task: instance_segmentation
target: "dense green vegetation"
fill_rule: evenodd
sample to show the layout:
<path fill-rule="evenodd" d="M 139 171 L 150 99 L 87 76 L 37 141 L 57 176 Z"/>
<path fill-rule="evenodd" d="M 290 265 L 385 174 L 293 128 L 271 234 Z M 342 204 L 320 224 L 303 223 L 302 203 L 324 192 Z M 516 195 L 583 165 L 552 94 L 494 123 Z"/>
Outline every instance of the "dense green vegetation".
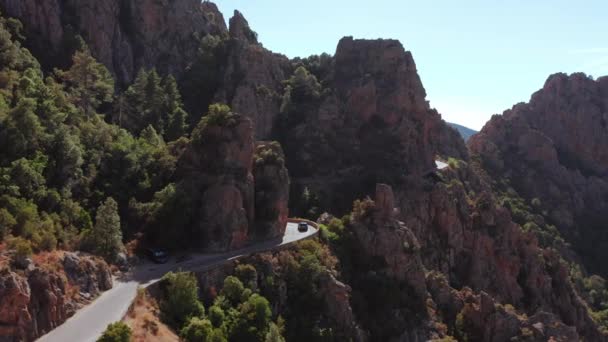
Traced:
<path fill-rule="evenodd" d="M 168 273 L 163 279 L 161 285 L 163 289 L 163 299 L 161 303 L 161 308 L 164 320 L 172 327 L 180 332 L 180 336 L 186 341 L 198 342 L 203 341 L 282 341 L 281 332 L 283 330 L 281 320 L 276 323 L 272 321 L 272 314 L 268 300 L 252 289 L 251 283 L 246 287 L 239 278 L 232 276 L 226 278 L 220 293 L 213 301 L 206 315 L 204 305 L 198 300 L 198 287 L 196 278 L 191 273 Z M 250 278 L 250 270 L 244 270 L 243 275 Z"/>
<path fill-rule="evenodd" d="M 216 287 L 198 289 L 195 277 L 188 273 L 173 273 L 166 276 L 161 283 L 162 294 L 161 303 L 162 317 L 187 341 L 270 341 L 275 342 L 286 341 L 340 341 L 342 337 L 336 327 L 340 322 L 332 321 L 327 313 L 328 307 L 326 293 L 323 289 L 331 274 L 335 274 L 337 260 L 326 245 L 314 240 L 306 240 L 287 250 L 247 259 L 247 263 L 238 264 L 230 274 Z M 198 291 L 203 293 L 202 300 L 195 295 Z M 174 306 L 170 303 L 181 303 Z"/>
<path fill-rule="evenodd" d="M 133 85 L 123 93 L 115 93 L 114 82 L 108 70 L 94 59 L 84 44 L 77 50 L 68 69 L 45 74 L 38 63 L 22 45 L 21 26 L 11 19 L 0 19 L 0 143 L 3 147 L 0 154 L 0 237 L 13 246 L 29 245 L 34 252 L 57 248 L 89 250 L 112 260 L 122 248 L 122 238 L 129 238 L 141 225 L 141 221 L 133 220 L 129 212 L 129 202 L 136 201 L 148 202 L 154 198 L 154 194 L 168 185 L 174 171 L 180 142 L 165 144 L 186 134 L 188 117 L 183 108 L 175 80 L 170 76 L 162 79 L 153 71 L 141 72 Z M 105 120 L 115 120 L 119 125 L 109 123 Z"/>

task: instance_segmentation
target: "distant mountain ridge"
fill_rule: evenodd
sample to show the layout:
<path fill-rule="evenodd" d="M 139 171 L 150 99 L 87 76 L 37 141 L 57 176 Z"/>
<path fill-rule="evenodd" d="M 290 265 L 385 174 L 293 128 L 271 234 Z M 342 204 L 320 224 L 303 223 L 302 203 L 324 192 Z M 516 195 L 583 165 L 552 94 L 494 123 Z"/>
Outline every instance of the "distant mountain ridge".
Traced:
<path fill-rule="evenodd" d="M 465 142 L 473 135 L 479 132 L 477 131 L 472 129 L 455 123 L 452 123 L 448 122 L 447 124 L 452 127 L 456 129 L 465 141 Z"/>

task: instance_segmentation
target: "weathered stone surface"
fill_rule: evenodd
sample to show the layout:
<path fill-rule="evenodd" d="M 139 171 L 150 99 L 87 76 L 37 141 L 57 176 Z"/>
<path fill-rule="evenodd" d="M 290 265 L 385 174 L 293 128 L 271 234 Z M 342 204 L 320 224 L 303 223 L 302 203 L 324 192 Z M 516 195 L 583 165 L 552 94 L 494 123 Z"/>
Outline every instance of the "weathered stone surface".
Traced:
<path fill-rule="evenodd" d="M 455 156 L 466 159 L 467 155 L 463 140 L 444 123 L 438 113 L 430 107 L 411 54 L 396 40 L 360 40 L 347 37 L 340 41 L 326 78 L 322 80 L 324 88 L 318 105 L 310 104 L 299 109 L 303 113 L 297 113 L 300 120 L 290 119 L 284 129 L 282 142 L 287 154 L 288 167 L 296 184 L 301 188 L 307 186 L 327 199 L 323 206 L 341 211 L 347 209 L 352 200 L 374 192 L 375 184 L 379 182 L 394 184 L 402 182 L 405 175 L 418 175 L 433 169 L 436 155 L 447 152 L 442 146 L 451 146 Z"/>
<path fill-rule="evenodd" d="M 107 265 L 99 259 L 91 257 L 82 257 L 76 253 L 67 252 L 64 254 L 63 265 L 64 271 L 68 278 L 69 282 L 79 287 L 80 292 L 88 293 L 93 296 L 97 296 L 102 292 L 112 288 L 112 275 Z"/>
<path fill-rule="evenodd" d="M 160 72 L 180 75 L 196 55 L 200 39 L 207 34 L 227 34 L 227 29 L 222 15 L 214 3 L 195 0 L 167 1 L 145 0 L 130 0 L 126 1 L 112 0 L 95 1 L 90 0 L 1 0 L 0 6 L 7 15 L 15 17 L 23 21 L 28 39 L 27 45 L 46 67 L 65 66 L 73 49 L 75 35 L 80 34 L 89 46 L 93 55 L 114 73 L 121 84 L 129 83 L 140 68 L 148 68 L 156 67 Z"/>
<path fill-rule="evenodd" d="M 256 235 L 256 237 L 265 239 L 270 238 L 281 238 L 284 234 L 286 227 L 289 214 L 288 204 L 289 198 L 289 177 L 288 172 L 285 166 L 284 154 L 279 144 L 275 142 L 263 142 L 257 144 L 254 159 L 254 168 L 253 173 L 255 184 L 255 229 L 252 235 Z"/>
<path fill-rule="evenodd" d="M 569 278 L 568 271 L 555 252 L 541 249 L 532 233 L 524 233 L 520 227 L 512 221 L 509 211 L 499 206 L 490 191 L 490 186 L 468 165 L 462 163 L 457 170 L 449 168 L 441 172 L 448 186 L 438 181 L 430 191 L 424 189 L 429 185 L 413 184 L 395 192 L 400 212 L 399 218 L 412 230 L 420 243 L 419 254 L 426 269 L 438 272 L 444 275 L 450 287 L 461 289 L 466 286 L 478 293 L 484 292 L 488 295 L 482 298 L 480 305 L 488 298 L 497 303 L 510 304 L 517 310 L 531 316 L 545 310 L 555 316 L 554 320 L 575 328 L 575 333 L 586 339 L 602 341 L 606 339 L 591 318 L 586 305 L 577 294 Z M 503 337 L 512 335 L 512 331 L 522 324 L 515 324 L 512 317 L 492 318 L 495 313 L 482 309 L 471 319 L 479 321 L 476 340 L 490 341 L 493 334 L 503 333 Z M 445 313 L 448 325 L 461 306 L 453 300 L 454 291 L 448 287 L 442 289 L 435 284 L 431 285 L 427 276 L 427 285 L 432 298 Z M 571 328 L 564 328 L 562 337 L 565 341 L 572 334 Z M 484 327 L 494 325 L 497 330 L 478 332 Z M 488 324 L 488 319 L 497 321 Z"/>
<path fill-rule="evenodd" d="M 63 266 L 56 271 L 47 269 L 39 265 L 35 264 L 33 269 L 20 273 L 5 269 L 0 272 L 0 341 L 31 341 L 48 332 L 62 323 L 75 313 L 80 306 L 112 287 L 112 280 L 110 270 L 107 264 L 99 258 L 71 253 L 65 253 L 63 260 Z"/>
<path fill-rule="evenodd" d="M 256 140 L 270 139 L 276 118 L 280 111 L 281 99 L 280 95 L 283 91 L 283 82 L 287 77 L 285 70 L 289 68 L 289 62 L 286 57 L 272 52 L 262 47 L 257 41 L 255 34 L 250 28 L 246 20 L 239 11 L 235 11 L 234 15 L 230 20 L 230 39 L 228 43 L 228 51 L 223 71 L 221 84 L 215 95 L 215 101 L 229 104 L 235 111 L 251 118 L 254 123 Z"/>
<path fill-rule="evenodd" d="M 191 220 L 195 226 L 195 237 L 201 239 L 201 243 L 192 244 L 212 250 L 222 250 L 242 247 L 246 243 L 250 224 L 254 222 L 254 184 L 252 170 L 254 148 L 253 127 L 251 120 L 241 115 L 230 113 L 230 119 L 220 124 L 201 124 L 194 133 L 195 137 L 180 161 L 180 172 L 184 178 L 182 187 L 194 201 L 195 205 Z"/>
<path fill-rule="evenodd" d="M 518 104 L 500 116 L 494 116 L 485 126 L 479 134 L 471 138 L 468 145 L 472 153 L 481 157 L 482 165 L 493 178 L 508 179 L 516 191 L 528 201 L 540 199 L 540 211 L 546 211 L 545 219 L 556 226 L 564 237 L 583 258 L 586 267 L 595 272 L 607 274 L 600 261 L 608 257 L 607 250 L 597 243 L 608 239 L 604 227 L 608 215 L 608 78 L 600 78 L 596 82 L 583 74 L 556 74 L 549 77 L 543 88 L 534 94 L 529 103 Z"/>
<path fill-rule="evenodd" d="M 28 309 L 28 305 L 31 297 L 31 291 L 27 279 L 5 269 L 0 272 L 0 322 L 3 322 L 0 326 L 0 338 L 9 341 L 18 336 L 25 337 L 28 333 L 29 324 L 32 319 L 31 315 Z"/>

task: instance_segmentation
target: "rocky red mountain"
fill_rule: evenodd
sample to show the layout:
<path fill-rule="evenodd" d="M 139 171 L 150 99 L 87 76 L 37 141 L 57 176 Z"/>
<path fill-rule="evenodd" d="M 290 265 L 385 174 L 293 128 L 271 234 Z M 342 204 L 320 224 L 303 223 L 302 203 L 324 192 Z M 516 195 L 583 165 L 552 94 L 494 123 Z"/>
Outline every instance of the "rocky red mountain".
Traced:
<path fill-rule="evenodd" d="M 242 14 L 236 11 L 227 28 L 215 4 L 205 1 L 106 0 L 100 1 L 45 0 L 0 0 L 4 13 L 23 20 L 26 45 L 47 69 L 69 65 L 69 57 L 82 40 L 119 81 L 114 102 L 98 108 L 108 122 L 121 123 L 123 90 L 132 83 L 139 69 L 155 68 L 162 75 L 175 75 L 190 116 L 190 130 L 166 145 L 152 127 L 137 131 L 127 124 L 107 140 L 138 134 L 138 140 L 160 148 L 148 156 L 166 168 L 150 176 L 133 165 L 133 157 L 118 159 L 136 144 L 101 154 L 87 164 L 87 182 L 93 183 L 97 174 L 94 162 L 107 155 L 145 175 L 131 182 L 143 187 L 161 178 L 161 184 L 118 198 L 118 206 L 129 213 L 127 226 L 150 239 L 213 251 L 239 248 L 252 239 L 281 237 L 289 214 L 318 219 L 323 225 L 320 241 L 251 259 L 261 277 L 254 277 L 251 286 L 268 288 L 273 304 L 273 316 L 305 310 L 307 333 L 334 331 L 336 339 L 413 341 L 455 338 L 468 341 L 607 340 L 601 325 L 602 295 L 588 291 L 589 278 L 576 282 L 574 268 L 586 276 L 586 269 L 602 273 L 603 248 L 592 248 L 589 243 L 603 243 L 608 201 L 608 80 L 592 80 L 583 75 L 553 75 L 531 101 L 493 118 L 468 144 L 469 151 L 457 131 L 449 127 L 429 104 L 412 55 L 396 40 L 363 40 L 346 37 L 339 42 L 335 54 L 289 59 L 264 48 Z M 31 300 L 37 272 L 6 270 L 1 280 L 0 299 L 25 309 L 0 311 L 3 334 L 31 339 L 65 320 L 64 305 Z M 66 280 L 39 286 L 46 297 L 63 299 Z M 210 292 L 232 270 L 230 265 L 221 276 L 201 277 L 202 292 Z M 83 203 L 96 200 L 113 184 L 106 179 Z M 33 319 L 37 312 L 59 312 L 58 317 Z M 445 158 L 450 167 L 436 171 L 435 159 Z M 298 319 L 286 324 L 289 333 L 298 332 Z M 146 85 L 158 83 L 158 75 L 150 74 Z M 83 123 L 83 139 L 94 136 Z M 314 297 L 288 299 L 293 293 Z M 40 327 L 31 333 L 24 330 L 31 325 Z M 345 216 L 339 219 L 322 211 Z M 91 291 L 108 287 L 103 283 Z"/>
<path fill-rule="evenodd" d="M 529 103 L 518 104 L 500 116 L 493 117 L 480 132 L 468 142 L 472 153 L 479 156 L 483 165 L 493 177 L 507 179 L 510 185 L 524 198 L 530 202 L 535 199 L 546 220 L 557 227 L 562 235 L 583 258 L 587 267 L 594 272 L 607 273 L 603 261 L 608 256 L 604 247 L 608 240 L 606 228 L 606 215 L 608 204 L 608 78 L 593 80 L 583 74 L 556 74 L 549 77 L 543 88 L 534 94 Z"/>

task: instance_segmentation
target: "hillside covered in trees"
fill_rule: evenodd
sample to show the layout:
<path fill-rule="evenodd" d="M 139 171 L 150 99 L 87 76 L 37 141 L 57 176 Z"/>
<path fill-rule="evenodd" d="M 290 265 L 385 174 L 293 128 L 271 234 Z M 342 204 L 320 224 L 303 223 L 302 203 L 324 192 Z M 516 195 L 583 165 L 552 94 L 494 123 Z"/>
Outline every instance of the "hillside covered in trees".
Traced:
<path fill-rule="evenodd" d="M 133 266 L 146 247 L 162 247 L 172 251 L 222 252 L 284 236 L 287 217 L 303 217 L 320 223 L 319 237 L 282 250 L 263 253 L 199 274 L 169 273 L 149 294 L 157 302 L 156 319 L 185 341 L 538 341 L 606 341 L 608 328 L 608 287 L 600 260 L 604 249 L 589 250 L 605 240 L 606 157 L 606 79 L 591 80 L 583 76 L 553 76 L 532 101 L 496 117 L 466 145 L 456 130 L 448 126 L 428 101 L 412 55 L 396 40 L 364 40 L 346 37 L 338 42 L 335 54 L 289 59 L 264 48 L 242 14 L 237 11 L 227 24 L 214 3 L 195 0 L 169 1 L 0 0 L 0 291 L 0 340 L 33 340 L 56 327 L 112 285 L 112 277 Z M 127 324 L 117 323 L 108 328 L 102 340 L 128 340 L 133 334 Z M 568 113 L 577 113 L 577 134 L 568 130 Z M 436 170 L 436 159 L 448 160 L 448 168 Z M 573 138 L 577 149 L 568 148 Z"/>

